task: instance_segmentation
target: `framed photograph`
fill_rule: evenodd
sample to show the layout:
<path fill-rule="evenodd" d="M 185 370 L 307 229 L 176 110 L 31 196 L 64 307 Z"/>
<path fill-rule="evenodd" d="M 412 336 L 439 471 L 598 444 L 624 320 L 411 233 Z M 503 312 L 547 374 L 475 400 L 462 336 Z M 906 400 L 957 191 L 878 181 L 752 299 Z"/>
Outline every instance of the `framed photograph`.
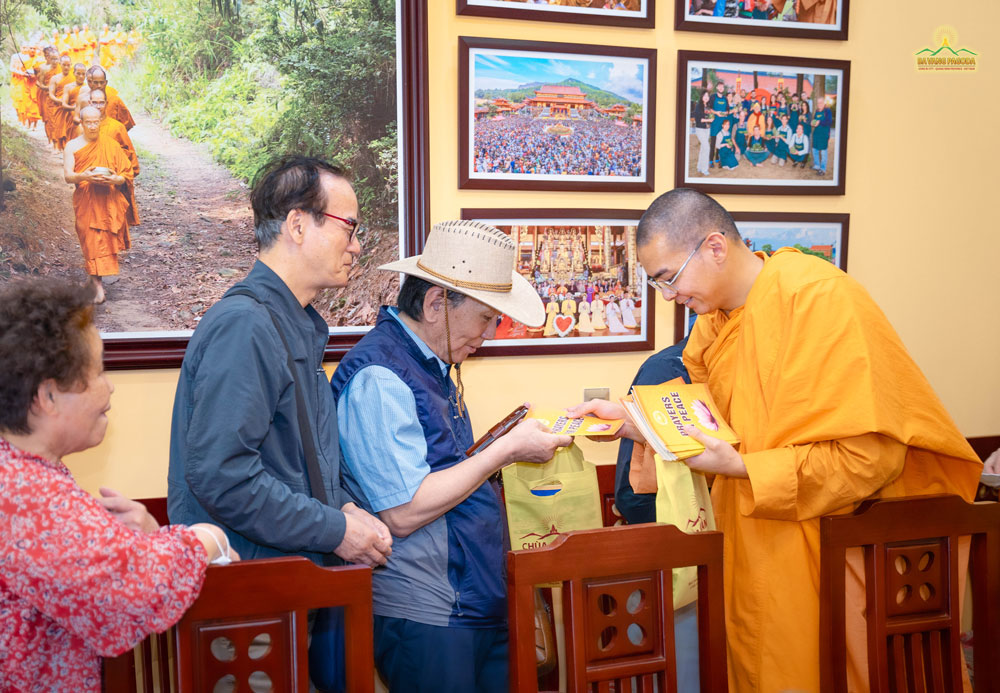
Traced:
<path fill-rule="evenodd" d="M 795 247 L 804 253 L 818 256 L 834 264 L 842 270 L 847 271 L 849 214 L 824 213 L 732 212 L 732 216 L 745 243 L 752 251 L 762 251 L 769 254 L 781 247 Z M 674 321 L 674 339 L 675 343 L 687 336 L 697 316 L 689 309 L 676 306 Z"/>
<path fill-rule="evenodd" d="M 530 328 L 505 316 L 498 323 L 496 338 L 487 342 L 477 353 L 489 355 L 531 355 L 651 350 L 654 344 L 653 292 L 636 257 L 635 232 L 642 210 L 572 209 L 462 209 L 462 218 L 482 221 L 495 226 L 512 236 L 518 247 L 515 269 L 534 286 L 546 308 L 547 320 L 543 327 Z"/>
<path fill-rule="evenodd" d="M 843 195 L 845 190 L 850 62 L 842 61 L 712 52 L 678 51 L 678 75 L 675 186 L 695 188 L 709 193 Z"/>
<path fill-rule="evenodd" d="M 645 28 L 654 28 L 655 10 L 655 0 L 576 0 L 564 3 L 546 2 L 526 2 L 522 0 L 456 0 L 456 14 L 514 19 L 533 20 Z"/>
<path fill-rule="evenodd" d="M 655 50 L 605 46 L 459 37 L 459 188 L 467 189 L 591 191 L 604 190 L 646 192 L 654 191 L 654 158 Z"/>
<path fill-rule="evenodd" d="M 42 14 L 20 17 L 12 27 L 19 40 L 41 46 L 53 42 L 83 67 L 103 64 L 109 85 L 127 105 L 136 124 L 128 132 L 140 165 L 133 187 L 138 220 L 113 233 L 122 241 L 111 255 L 87 256 L 89 226 L 77 224 L 73 187 L 64 183 L 61 156 L 54 156 L 49 124 L 33 110 L 35 70 L 18 76 L 17 90 L 0 92 L 4 112 L 16 111 L 21 123 L 4 122 L 4 172 L 18 187 L 7 195 L 0 216 L 0 283 L 28 275 L 64 277 L 83 284 L 91 274 L 101 276 L 107 300 L 96 307 L 95 319 L 104 340 L 106 367 L 122 369 L 178 367 L 192 332 L 207 309 L 248 272 L 257 256 L 248 191 L 255 171 L 267 160 L 284 152 L 324 157 L 349 171 L 361 202 L 362 254 L 346 287 L 321 293 L 313 304 L 331 327 L 326 358 L 338 358 L 373 325 L 379 305 L 394 298 L 399 276 L 370 269 L 420 250 L 428 225 L 427 0 L 373 3 L 366 0 L 337 0 L 304 9 L 267 2 L 247 5 L 225 2 L 199 6 L 197 0 L 179 0 L 150 7 L 143 23 L 93 29 L 91 42 L 82 31 L 39 35 Z M 203 90 L 177 89 L 189 79 L 210 84 Z M 71 69 L 64 88 L 82 90 Z M 37 69 L 46 69 L 39 48 Z M 339 98 L 329 99 L 334 82 Z"/>
<path fill-rule="evenodd" d="M 781 37 L 847 40 L 849 0 L 675 0 L 675 30 Z"/>

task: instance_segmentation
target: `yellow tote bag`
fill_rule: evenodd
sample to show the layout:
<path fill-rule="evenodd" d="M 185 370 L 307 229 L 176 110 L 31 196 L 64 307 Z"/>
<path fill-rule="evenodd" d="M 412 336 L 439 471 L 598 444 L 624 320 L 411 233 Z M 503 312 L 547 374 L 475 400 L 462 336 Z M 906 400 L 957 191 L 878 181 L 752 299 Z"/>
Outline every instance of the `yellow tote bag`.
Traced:
<path fill-rule="evenodd" d="M 574 444 L 558 450 L 551 460 L 542 464 L 519 462 L 505 467 L 502 471 L 511 546 L 514 551 L 548 545 L 559 535 L 569 531 L 602 527 L 602 517 L 596 467 L 585 460 L 579 447 Z"/>
<path fill-rule="evenodd" d="M 654 455 L 657 483 L 656 506 L 656 519 L 658 523 L 671 524 L 688 533 L 715 530 L 716 526 L 709 491 L 705 477 L 702 473 L 691 470 L 684 462 L 663 460 L 659 455 Z M 675 609 L 690 603 L 697 598 L 698 583 L 696 565 L 673 569 L 673 596 Z"/>

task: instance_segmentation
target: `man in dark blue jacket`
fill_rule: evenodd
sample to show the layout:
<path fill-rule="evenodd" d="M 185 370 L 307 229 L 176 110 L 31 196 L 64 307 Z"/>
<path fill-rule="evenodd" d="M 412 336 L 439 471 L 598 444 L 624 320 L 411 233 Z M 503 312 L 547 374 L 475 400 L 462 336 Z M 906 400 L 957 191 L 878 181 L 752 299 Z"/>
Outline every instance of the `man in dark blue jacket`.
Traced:
<path fill-rule="evenodd" d="M 244 559 L 299 554 L 319 562 L 321 554 L 336 553 L 342 560 L 376 566 L 384 563 L 391 550 L 391 536 L 382 522 L 354 504 L 341 487 L 339 446 L 334 406 L 321 363 L 329 333 L 327 325 L 310 303 L 323 288 L 346 286 L 351 266 L 361 250 L 357 237 L 358 202 L 351 185 L 340 170 L 318 159 L 291 156 L 272 165 L 255 186 L 251 196 L 259 258 L 249 274 L 208 311 L 196 329 L 185 354 L 174 403 L 168 479 L 168 510 L 171 522 L 189 524 L 208 520 L 223 525 L 233 546 Z M 309 485 L 303 429 L 311 435 L 324 494 Z M 309 426 L 300 428 L 299 417 L 304 417 Z M 315 496 L 326 495 L 325 505 Z"/>

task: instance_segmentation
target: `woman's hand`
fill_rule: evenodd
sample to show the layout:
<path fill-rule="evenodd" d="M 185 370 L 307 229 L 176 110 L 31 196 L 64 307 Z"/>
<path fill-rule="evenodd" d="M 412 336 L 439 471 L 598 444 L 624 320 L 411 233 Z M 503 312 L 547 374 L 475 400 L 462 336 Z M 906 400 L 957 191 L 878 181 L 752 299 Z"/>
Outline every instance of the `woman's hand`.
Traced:
<path fill-rule="evenodd" d="M 133 530 L 148 533 L 156 532 L 159 528 L 158 523 L 142 504 L 126 497 L 113 489 L 102 487 L 98 490 L 102 497 L 97 500 L 109 513 L 127 527 Z"/>

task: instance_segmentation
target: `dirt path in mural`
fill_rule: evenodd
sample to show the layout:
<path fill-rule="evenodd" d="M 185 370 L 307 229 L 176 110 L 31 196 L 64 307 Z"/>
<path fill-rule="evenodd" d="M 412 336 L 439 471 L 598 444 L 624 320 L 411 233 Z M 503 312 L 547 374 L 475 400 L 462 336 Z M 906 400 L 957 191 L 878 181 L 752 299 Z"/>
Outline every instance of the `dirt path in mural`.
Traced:
<path fill-rule="evenodd" d="M 96 320 L 102 332 L 133 332 L 194 329 L 202 314 L 234 283 L 249 271 L 256 253 L 246 185 L 213 160 L 202 146 L 171 136 L 164 126 L 145 114 L 135 113 L 137 124 L 130 132 L 140 160 L 141 171 L 135 185 L 141 224 L 130 229 L 132 248 L 120 256 L 120 277 L 106 287 L 108 301 L 97 309 Z M 52 151 L 40 129 L 27 135 L 31 171 L 25 170 L 0 219 L 0 273 L 7 275 L 30 274 L 65 276 L 81 282 L 85 280 L 71 201 L 72 187 L 63 182 L 62 157 Z M 321 293 L 314 304 L 331 325 L 372 325 L 379 304 L 392 301 L 398 284 L 395 275 L 369 270 L 399 257 L 395 230 L 371 228 L 362 236 L 363 253 L 352 273 L 350 287 Z"/>

